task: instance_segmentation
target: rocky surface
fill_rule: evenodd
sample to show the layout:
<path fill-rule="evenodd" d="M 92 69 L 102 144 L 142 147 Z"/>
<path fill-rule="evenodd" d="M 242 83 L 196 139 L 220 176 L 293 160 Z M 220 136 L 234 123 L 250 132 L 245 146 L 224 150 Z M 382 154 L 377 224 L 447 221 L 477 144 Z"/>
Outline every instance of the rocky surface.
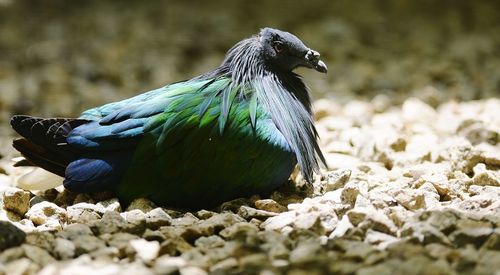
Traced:
<path fill-rule="evenodd" d="M 129 205 L 122 205 L 108 194 L 84 195 L 73 194 L 61 188 L 32 192 L 16 189 L 16 178 L 31 168 L 12 168 L 11 150 L 0 161 L 0 180 L 2 204 L 0 227 L 0 274 L 66 274 L 92 272 L 96 274 L 235 274 L 249 273 L 270 274 L 496 274 L 500 268 L 500 99 L 463 102 L 446 102 L 435 108 L 415 98 L 409 98 L 401 106 L 387 106 L 381 109 L 379 99 L 368 101 L 352 101 L 342 106 L 333 101 L 320 100 L 315 103 L 315 113 L 322 144 L 329 166 L 317 175 L 313 184 L 306 184 L 299 172 L 295 172 L 289 182 L 268 197 L 253 196 L 224 203 L 219 208 L 188 212 L 159 207 L 147 199 L 137 199 Z"/>

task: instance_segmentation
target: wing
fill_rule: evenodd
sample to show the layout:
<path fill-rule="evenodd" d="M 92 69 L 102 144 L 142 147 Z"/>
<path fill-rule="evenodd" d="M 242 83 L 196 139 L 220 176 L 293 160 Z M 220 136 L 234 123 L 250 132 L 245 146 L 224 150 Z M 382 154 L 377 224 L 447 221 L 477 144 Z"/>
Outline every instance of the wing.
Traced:
<path fill-rule="evenodd" d="M 184 107 L 186 113 L 190 111 L 188 109 L 199 103 L 201 96 L 200 92 L 204 90 L 208 84 L 215 89 L 216 88 L 213 84 L 214 80 L 204 80 L 202 81 L 190 81 L 178 83 L 137 96 L 129 99 L 104 105 L 84 112 L 80 118 L 92 121 L 74 129 L 70 133 L 67 138 L 68 143 L 75 147 L 93 151 L 112 150 L 117 150 L 123 148 L 129 148 L 137 143 L 152 123 L 158 122 L 158 117 L 165 113 L 165 111 L 174 108 L 178 110 Z"/>
<path fill-rule="evenodd" d="M 228 91 L 230 81 L 227 77 L 208 80 L 195 80 L 179 83 L 126 100 L 85 111 L 81 117 L 91 121 L 72 130 L 66 139 L 71 147 L 85 152 L 81 158 L 70 163 L 67 167 L 65 173 L 65 186 L 74 191 L 81 192 L 92 192 L 105 189 L 112 189 L 119 181 L 128 168 L 132 158 L 136 153 L 138 144 L 142 143 L 157 146 L 156 150 L 160 151 L 183 138 L 182 135 L 169 136 L 172 129 L 182 128 L 183 130 L 209 123 L 219 117 L 221 104 L 216 104 L 214 98 L 223 97 Z M 153 140 L 144 141 L 144 136 L 149 133 L 158 133 Z"/>

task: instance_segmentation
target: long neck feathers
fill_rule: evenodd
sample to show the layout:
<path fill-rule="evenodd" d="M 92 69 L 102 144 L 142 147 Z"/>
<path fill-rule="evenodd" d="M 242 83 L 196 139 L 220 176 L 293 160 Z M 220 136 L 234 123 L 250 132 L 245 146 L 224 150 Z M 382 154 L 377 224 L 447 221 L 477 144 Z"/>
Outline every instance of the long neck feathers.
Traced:
<path fill-rule="evenodd" d="M 318 134 L 315 127 L 311 113 L 311 101 L 306 87 L 299 76 L 292 72 L 277 72 L 266 65 L 261 45 L 257 37 L 252 37 L 240 42 L 230 49 L 222 65 L 214 71 L 202 77 L 211 78 L 223 76 L 231 78 L 231 83 L 221 94 L 222 98 L 222 113 L 228 114 L 231 102 L 236 96 L 232 91 L 237 90 L 236 94 L 248 100 L 250 104 L 250 118 L 255 127 L 255 109 L 252 113 L 252 103 L 258 104 L 268 113 L 295 153 L 298 163 L 305 178 L 308 182 L 312 182 L 314 172 L 319 172 L 318 157 L 326 167 L 326 162 L 317 142 Z M 250 90 L 250 95 L 246 94 Z M 223 118 L 223 123 L 227 119 Z"/>

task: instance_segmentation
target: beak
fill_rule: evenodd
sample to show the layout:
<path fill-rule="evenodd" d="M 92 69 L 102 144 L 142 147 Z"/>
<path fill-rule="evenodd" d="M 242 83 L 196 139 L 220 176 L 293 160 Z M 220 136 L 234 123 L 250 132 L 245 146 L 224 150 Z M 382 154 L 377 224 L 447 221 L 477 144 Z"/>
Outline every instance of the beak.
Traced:
<path fill-rule="evenodd" d="M 304 62 L 302 65 L 306 66 L 304 67 L 312 68 L 319 72 L 323 73 L 327 73 L 327 67 L 325 63 L 319 59 L 320 55 L 318 52 L 311 49 L 309 49 L 306 53 L 304 57 Z"/>

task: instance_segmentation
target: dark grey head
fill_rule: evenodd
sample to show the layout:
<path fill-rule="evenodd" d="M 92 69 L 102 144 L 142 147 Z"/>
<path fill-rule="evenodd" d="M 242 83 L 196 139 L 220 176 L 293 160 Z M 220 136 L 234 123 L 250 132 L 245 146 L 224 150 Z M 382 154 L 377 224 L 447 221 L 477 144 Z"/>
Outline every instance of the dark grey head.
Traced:
<path fill-rule="evenodd" d="M 309 48 L 299 39 L 294 35 L 290 33 L 271 28 L 263 28 L 259 34 L 259 41 L 262 46 L 264 58 L 269 66 L 273 67 L 279 70 L 287 71 L 291 71 L 298 67 L 303 67 L 312 68 L 320 72 L 325 73 L 327 72 L 327 67 L 324 62 L 319 59 L 320 55 L 318 52 Z"/>

